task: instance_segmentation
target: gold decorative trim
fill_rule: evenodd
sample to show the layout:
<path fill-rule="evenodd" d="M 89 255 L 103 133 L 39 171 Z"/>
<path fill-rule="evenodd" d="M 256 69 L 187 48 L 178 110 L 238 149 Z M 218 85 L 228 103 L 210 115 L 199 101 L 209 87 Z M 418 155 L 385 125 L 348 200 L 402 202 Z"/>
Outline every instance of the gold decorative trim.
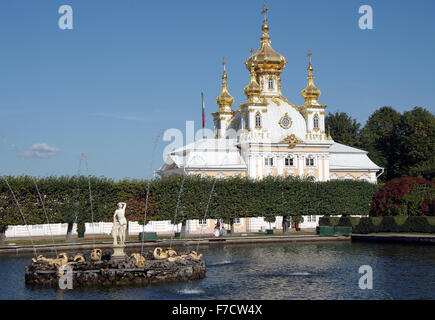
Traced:
<path fill-rule="evenodd" d="M 278 98 L 285 102 L 291 106 L 295 108 L 297 107 L 282 95 L 281 94 Z"/>
<path fill-rule="evenodd" d="M 302 143 L 303 141 L 298 138 L 293 134 L 290 135 L 281 141 L 281 143 L 288 143 L 290 149 L 295 147 L 297 143 Z"/>
<path fill-rule="evenodd" d="M 277 106 L 281 106 L 279 105 L 281 104 L 279 99 L 275 97 L 274 97 L 271 99 L 273 103 L 274 102 Z"/>

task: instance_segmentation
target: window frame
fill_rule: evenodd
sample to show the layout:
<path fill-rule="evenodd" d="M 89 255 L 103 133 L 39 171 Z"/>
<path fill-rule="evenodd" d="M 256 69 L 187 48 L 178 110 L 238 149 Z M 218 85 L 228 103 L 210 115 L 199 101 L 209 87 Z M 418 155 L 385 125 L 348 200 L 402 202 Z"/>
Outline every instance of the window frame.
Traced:
<path fill-rule="evenodd" d="M 261 128 L 262 122 L 261 116 L 260 112 L 257 112 L 255 115 L 255 127 L 257 128 Z"/>
<path fill-rule="evenodd" d="M 267 167 L 274 167 L 274 157 L 272 156 L 266 156 L 264 159 L 264 166 Z"/>
<path fill-rule="evenodd" d="M 287 155 L 284 159 L 284 166 L 287 167 L 295 167 L 295 158 L 293 156 L 289 155 Z M 290 163 L 290 159 L 292 163 L 293 164 L 289 164 L 287 166 L 287 160 L 289 160 L 289 163 Z"/>
<path fill-rule="evenodd" d="M 319 129 L 319 118 L 317 114 L 313 117 L 313 128 L 315 129 Z"/>
<path fill-rule="evenodd" d="M 316 167 L 316 161 L 314 156 L 310 155 L 305 158 L 305 166 L 308 167 Z M 311 165 L 311 161 L 312 159 L 312 163 Z"/>

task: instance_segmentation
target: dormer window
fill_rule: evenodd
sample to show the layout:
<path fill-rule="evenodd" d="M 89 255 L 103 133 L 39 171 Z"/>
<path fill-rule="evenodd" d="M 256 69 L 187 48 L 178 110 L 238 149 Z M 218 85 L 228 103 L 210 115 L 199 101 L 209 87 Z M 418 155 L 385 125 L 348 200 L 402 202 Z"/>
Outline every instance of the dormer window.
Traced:
<path fill-rule="evenodd" d="M 313 122 L 315 130 L 316 129 L 320 128 L 319 127 L 319 117 L 316 115 L 315 114 Z"/>
<path fill-rule="evenodd" d="M 255 116 L 255 126 L 258 128 L 262 127 L 261 126 L 261 117 L 260 113 L 257 113 Z"/>
<path fill-rule="evenodd" d="M 269 79 L 269 87 L 268 85 L 269 89 L 273 89 L 274 87 L 274 80 L 273 79 Z"/>

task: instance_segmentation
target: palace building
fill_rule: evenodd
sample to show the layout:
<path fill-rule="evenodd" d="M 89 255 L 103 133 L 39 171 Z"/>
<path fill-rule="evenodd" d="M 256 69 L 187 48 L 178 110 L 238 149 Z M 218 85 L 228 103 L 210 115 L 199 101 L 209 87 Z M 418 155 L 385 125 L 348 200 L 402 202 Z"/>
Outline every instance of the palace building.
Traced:
<path fill-rule="evenodd" d="M 305 102 L 299 106 L 292 103 L 283 95 L 280 76 L 287 63 L 287 59 L 272 48 L 265 6 L 260 46 L 257 51 L 251 50 L 251 56 L 247 58 L 245 65 L 249 73 L 249 82 L 243 90 L 247 100 L 235 110 L 233 106 L 234 98 L 229 92 L 224 60 L 221 92 L 216 99 L 218 110 L 213 114 L 215 138 L 211 139 L 202 139 L 171 152 L 158 172 L 162 177 L 174 174 L 194 174 L 218 178 L 238 176 L 259 179 L 269 176 L 291 176 L 311 179 L 315 181 L 325 181 L 335 179 L 363 180 L 375 183 L 383 170 L 369 159 L 365 151 L 334 142 L 325 128 L 325 110 L 327 106 L 319 102 L 321 91 L 315 86 L 313 73 L 314 69 L 311 60 L 311 50 L 309 54 L 307 85 L 301 92 Z"/>

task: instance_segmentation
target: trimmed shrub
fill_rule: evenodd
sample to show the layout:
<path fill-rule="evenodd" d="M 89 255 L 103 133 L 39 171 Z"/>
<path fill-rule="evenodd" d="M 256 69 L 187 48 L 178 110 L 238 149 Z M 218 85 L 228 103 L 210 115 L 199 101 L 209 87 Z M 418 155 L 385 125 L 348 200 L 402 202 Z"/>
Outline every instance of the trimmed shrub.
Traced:
<path fill-rule="evenodd" d="M 408 218 L 408 216 L 395 216 L 393 217 L 395 221 L 395 222 L 399 227 L 405 223 Z"/>
<path fill-rule="evenodd" d="M 402 216 L 398 217 L 379 217 L 361 218 L 360 223 L 353 227 L 353 233 L 358 234 L 362 234 L 383 232 L 404 233 L 435 233 L 435 217 L 409 217 Z"/>
<path fill-rule="evenodd" d="M 344 216 L 339 219 L 337 226 L 353 227 L 359 224 L 360 220 L 360 218 L 356 217 L 352 217 Z"/>
<path fill-rule="evenodd" d="M 338 225 L 340 217 L 334 217 L 324 216 L 319 219 L 319 226 L 334 226 Z"/>
<path fill-rule="evenodd" d="M 177 221 L 207 218 L 222 219 L 227 222 L 234 218 L 278 216 L 317 215 L 347 215 L 356 214 L 367 215 L 369 211 L 369 204 L 378 186 L 367 182 L 353 181 L 338 181 L 312 182 L 291 178 L 270 177 L 259 181 L 243 178 L 234 178 L 218 180 L 196 176 L 186 176 L 179 202 Z M 16 196 L 28 224 L 42 224 L 46 222 L 41 202 L 35 190 L 35 182 L 41 193 L 50 223 L 91 222 L 89 184 L 91 185 L 94 222 L 99 221 L 112 221 L 117 201 L 127 201 L 126 218 L 130 221 L 142 221 L 144 217 L 146 193 L 149 184 L 149 192 L 147 212 L 147 220 L 173 220 L 183 176 L 174 176 L 150 181 L 144 180 L 126 180 L 114 181 L 110 179 L 93 177 L 52 177 L 36 179 L 25 176 L 21 177 L 6 177 Z M 0 227 L 10 225 L 21 225 L 23 221 L 9 189 L 4 180 L 0 180 Z M 207 217 L 203 216 L 209 203 Z M 333 220 L 332 226 L 339 223 Z"/>
<path fill-rule="evenodd" d="M 388 217 L 383 217 L 381 222 L 377 227 L 377 232 L 400 232 L 400 227 L 396 222 L 395 217 L 387 216 Z"/>
<path fill-rule="evenodd" d="M 430 224 L 427 218 L 428 217 L 409 217 L 403 225 L 399 228 L 400 232 L 406 232 L 425 233 L 435 233 L 435 226 Z"/>
<path fill-rule="evenodd" d="M 377 228 L 373 223 L 372 218 L 368 217 L 363 217 L 362 219 L 361 217 L 359 224 L 354 227 L 353 229 L 353 233 L 360 234 L 366 234 L 370 233 L 377 232 Z"/>

